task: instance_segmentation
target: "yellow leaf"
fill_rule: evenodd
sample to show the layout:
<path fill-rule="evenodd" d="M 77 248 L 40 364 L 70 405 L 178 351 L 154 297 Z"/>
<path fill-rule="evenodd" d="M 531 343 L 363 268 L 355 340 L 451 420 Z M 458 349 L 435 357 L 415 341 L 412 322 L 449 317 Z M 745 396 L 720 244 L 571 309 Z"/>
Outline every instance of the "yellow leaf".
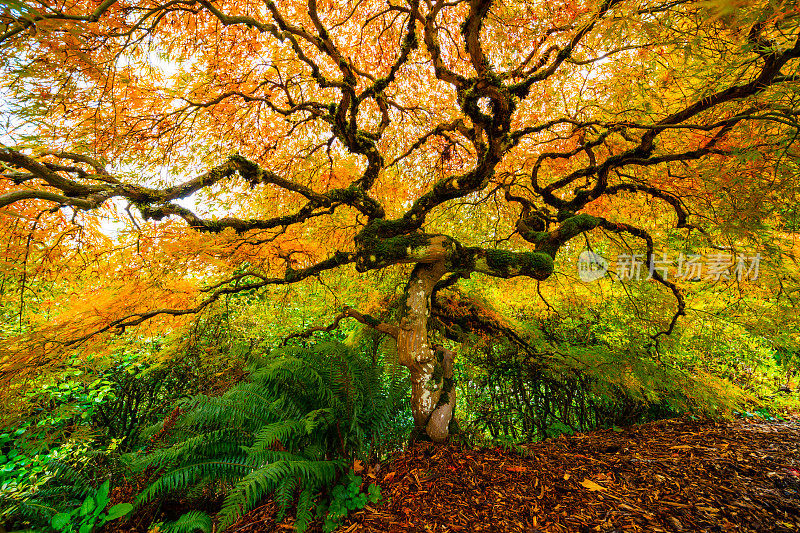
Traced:
<path fill-rule="evenodd" d="M 581 482 L 581 485 L 591 491 L 604 491 L 608 489 L 604 487 L 587 478 Z"/>

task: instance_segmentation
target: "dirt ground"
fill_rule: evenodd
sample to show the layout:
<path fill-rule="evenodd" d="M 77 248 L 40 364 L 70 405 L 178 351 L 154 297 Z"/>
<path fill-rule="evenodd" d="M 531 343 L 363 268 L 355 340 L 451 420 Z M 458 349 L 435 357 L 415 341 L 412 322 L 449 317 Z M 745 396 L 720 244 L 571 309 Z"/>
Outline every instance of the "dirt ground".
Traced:
<path fill-rule="evenodd" d="M 766 422 L 760 419 L 716 422 L 673 419 L 617 430 L 600 430 L 514 448 L 469 449 L 456 446 L 417 445 L 365 473 L 365 480 L 379 483 L 384 500 L 352 514 L 339 532 L 676 532 L 800 532 L 800 420 Z M 268 503 L 246 515 L 228 532 L 255 533 L 292 530 L 290 522 L 274 524 L 274 506 Z"/>

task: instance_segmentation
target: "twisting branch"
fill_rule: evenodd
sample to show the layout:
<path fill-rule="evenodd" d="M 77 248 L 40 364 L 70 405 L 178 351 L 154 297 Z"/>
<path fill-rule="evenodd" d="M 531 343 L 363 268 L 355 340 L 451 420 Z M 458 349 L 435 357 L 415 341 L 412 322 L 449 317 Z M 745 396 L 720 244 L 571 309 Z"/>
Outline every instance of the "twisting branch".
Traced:
<path fill-rule="evenodd" d="M 652 258 L 654 250 L 653 240 L 647 231 L 627 223 L 613 222 L 604 218 L 583 214 L 578 214 L 564 220 L 554 229 L 548 232 L 540 232 L 520 233 L 522 237 L 536 245 L 536 250 L 555 257 L 561 246 L 573 238 L 587 231 L 598 228 L 614 233 L 627 233 L 645 241 L 647 250 L 646 257 Z M 685 315 L 686 304 L 682 294 L 676 284 L 663 278 L 658 270 L 654 270 L 652 276 L 657 282 L 670 289 L 677 302 L 677 308 L 667 328 L 651 335 L 656 347 L 660 337 L 671 334 L 675 327 L 679 318 Z M 663 199 L 671 198 L 667 195 L 661 195 Z"/>
<path fill-rule="evenodd" d="M 706 144 L 696 149 L 681 152 L 655 155 L 655 140 L 659 134 L 719 105 L 758 94 L 770 86 L 782 82 L 781 68 L 792 59 L 800 58 L 800 36 L 791 48 L 772 51 L 765 56 L 761 69 L 749 83 L 734 85 L 698 100 L 683 109 L 668 116 L 648 127 L 635 146 L 615 155 L 608 156 L 603 162 L 597 163 L 592 160 L 590 165 L 576 170 L 544 187 L 539 183 L 538 174 L 543 162 L 548 159 L 569 158 L 601 142 L 612 132 L 621 131 L 625 126 L 624 122 L 611 126 L 599 135 L 597 139 L 566 152 L 546 152 L 539 155 L 531 173 L 531 183 L 535 192 L 541 195 L 547 204 L 557 208 L 576 212 L 606 192 L 608 172 L 630 165 L 650 166 L 668 162 L 696 160 L 710 154 L 729 154 L 729 151 L 717 149 L 716 145 L 736 124 L 748 117 L 746 113 L 736 115 L 714 124 L 719 130 Z M 582 178 L 586 178 L 597 176 L 594 186 L 589 189 L 577 189 L 572 199 L 564 199 L 554 193 Z M 524 132 L 519 131 L 512 134 L 515 140 L 521 139 L 530 128 Z"/>
<path fill-rule="evenodd" d="M 556 49 L 554 48 L 548 49 L 527 79 L 517 83 L 510 87 L 510 91 L 516 96 L 523 98 L 527 97 L 533 84 L 540 82 L 548 78 L 557 71 L 561 64 L 571 56 L 572 52 L 579 43 L 586 35 L 590 33 L 600 19 L 604 17 L 612 7 L 621 2 L 621 0 L 605 0 L 591 19 L 578 30 L 569 42 L 564 48 L 558 49 L 554 60 L 546 68 L 542 68 L 548 62 L 551 55 Z"/>
<path fill-rule="evenodd" d="M 391 167 L 407 157 L 413 152 L 425 144 L 431 137 L 442 136 L 444 132 L 453 131 L 458 131 L 464 129 L 464 124 L 462 119 L 456 119 L 456 120 L 438 125 L 430 131 L 422 135 L 404 152 L 393 160 L 387 167 Z"/>
<path fill-rule="evenodd" d="M 658 350 L 659 343 L 661 336 L 669 336 L 674 330 L 680 317 L 685 315 L 686 303 L 682 293 L 676 284 L 670 281 L 665 279 L 657 269 L 653 269 L 651 273 L 653 279 L 670 290 L 676 301 L 676 310 L 672 316 L 666 329 L 660 330 L 650 336 L 653 342 L 652 346 L 648 347 Z M 600 227 L 608 231 L 616 233 L 621 233 L 625 232 L 645 241 L 646 245 L 646 256 L 650 261 L 654 256 L 654 245 L 652 237 L 644 230 L 630 224 L 617 223 L 613 223 L 609 221 L 603 221 Z"/>
<path fill-rule="evenodd" d="M 26 12 L 24 17 L 19 17 L 14 19 L 15 25 L 13 25 L 4 34 L 0 35 L 0 44 L 20 33 L 34 27 L 36 23 L 46 20 L 57 20 L 81 22 L 97 22 L 113 5 L 117 3 L 117 0 L 105 0 L 97 6 L 93 12 L 83 15 L 79 15 L 65 14 L 59 10 L 53 9 L 51 13 L 44 10 L 30 10 Z"/>
<path fill-rule="evenodd" d="M 281 346 L 285 346 L 289 340 L 296 338 L 306 339 L 312 336 L 316 332 L 330 332 L 338 329 L 341 321 L 346 318 L 352 318 L 363 324 L 368 326 L 382 333 L 387 334 L 396 339 L 398 335 L 399 330 L 398 326 L 389 323 L 383 322 L 373 316 L 359 312 L 349 306 L 345 306 L 343 310 L 334 319 L 332 323 L 326 326 L 318 326 L 312 327 L 302 332 L 292 334 L 288 336 L 281 342 Z"/>
<path fill-rule="evenodd" d="M 319 216 L 332 214 L 339 205 L 348 205 L 371 217 L 383 217 L 383 207 L 362 189 L 352 188 L 331 190 L 326 193 L 319 193 L 308 187 L 286 179 L 237 154 L 230 156 L 225 162 L 194 178 L 177 185 L 159 189 L 123 183 L 103 170 L 104 174 L 90 175 L 80 169 L 44 163 L 10 148 L 0 148 L 0 161 L 29 172 L 21 182 L 41 179 L 47 186 L 59 190 L 27 189 L 12 191 L 0 196 L 0 208 L 28 199 L 38 199 L 87 210 L 95 209 L 112 198 L 124 198 L 136 205 L 145 219 L 159 220 L 171 215 L 182 217 L 192 228 L 200 231 L 220 232 L 230 227 L 240 233 L 258 229 L 268 229 L 300 223 Z M 203 219 L 187 208 L 173 202 L 188 197 L 196 192 L 237 176 L 242 178 L 252 187 L 262 184 L 271 184 L 304 197 L 309 201 L 294 213 L 263 219 L 243 219 L 228 217 L 217 220 Z M 77 175 L 78 180 L 65 178 L 61 174 L 70 172 Z M 76 160 L 81 156 L 67 153 L 66 158 Z M 90 158 L 85 159 L 91 164 Z"/>
<path fill-rule="evenodd" d="M 674 195 L 657 188 L 645 185 L 633 184 L 626 183 L 609 186 L 606 190 L 606 195 L 614 195 L 620 192 L 641 192 L 662 200 L 669 204 L 673 209 L 677 216 L 676 228 L 692 228 L 696 227 L 687 223 L 689 213 L 681 199 Z"/>

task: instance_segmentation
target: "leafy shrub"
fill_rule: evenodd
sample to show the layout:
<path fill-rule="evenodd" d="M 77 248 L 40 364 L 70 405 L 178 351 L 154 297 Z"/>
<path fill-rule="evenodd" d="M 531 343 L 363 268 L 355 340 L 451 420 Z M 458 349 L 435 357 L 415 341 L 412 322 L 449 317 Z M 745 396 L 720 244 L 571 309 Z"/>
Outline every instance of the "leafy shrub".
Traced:
<path fill-rule="evenodd" d="M 109 397 L 94 408 L 91 414 L 91 423 L 103 432 L 105 437 L 118 441 L 121 451 L 130 451 L 140 445 L 139 434 L 142 429 L 157 422 L 178 401 L 197 391 L 203 379 L 204 371 L 180 355 L 170 354 L 172 358 L 154 362 L 148 351 L 158 352 L 160 343 L 153 341 L 144 348 L 134 349 L 130 347 L 110 360 L 100 374 L 102 382 L 110 388 Z"/>
<path fill-rule="evenodd" d="M 62 533 L 91 533 L 108 522 L 122 517 L 132 510 L 133 506 L 128 503 L 122 503 L 115 505 L 106 513 L 104 511 L 110 500 L 108 496 L 110 484 L 107 480 L 92 494 L 87 494 L 81 505 L 68 513 L 57 513 L 51 520 L 50 524 L 53 529 Z"/>
<path fill-rule="evenodd" d="M 110 502 L 109 494 L 110 482 L 105 480 L 98 489 L 93 488 L 91 482 L 81 471 L 70 465 L 69 461 L 79 464 L 85 460 L 85 450 L 74 450 L 68 446 L 61 446 L 41 478 L 44 482 L 34 490 L 27 493 L 2 494 L 0 500 L 6 513 L 4 520 L 7 525 L 31 524 L 37 531 L 57 531 L 65 533 L 89 533 L 109 522 L 127 514 L 133 507 L 130 503 L 117 504 L 105 513 L 105 509 Z M 58 454 L 65 454 L 63 458 Z"/>
<path fill-rule="evenodd" d="M 50 453 L 34 453 L 29 455 L 14 442 L 25 433 L 27 424 L 0 435 L 0 493 L 7 495 L 14 493 L 29 491 L 40 484 L 37 480 L 52 457 Z M 2 517 L 2 511 L 0 507 L 0 517 Z"/>
<path fill-rule="evenodd" d="M 77 499 L 82 498 L 90 485 L 88 481 L 82 478 L 63 474 L 71 469 L 62 462 L 68 458 L 80 462 L 86 461 L 87 447 L 73 441 L 49 450 L 28 448 L 14 441 L 24 435 L 27 424 L 11 433 L 0 434 L 0 449 L 5 454 L 0 456 L 0 520 L 8 523 L 23 522 L 32 522 L 39 525 L 44 524 L 60 509 L 72 507 Z"/>
<path fill-rule="evenodd" d="M 102 477 L 99 468 L 107 468 L 109 456 L 116 450 L 117 441 L 101 445 L 94 439 L 95 432 L 90 423 L 93 414 L 98 407 L 113 398 L 113 392 L 107 382 L 97 378 L 86 383 L 85 371 L 70 368 L 60 382 L 45 380 L 41 385 L 41 390 L 28 392 L 26 399 L 30 406 L 27 420 L 5 428 L 0 435 L 0 519 L 7 524 L 32 524 L 37 527 L 45 527 L 57 513 L 79 506 L 92 488 L 90 477 Z"/>
<path fill-rule="evenodd" d="M 229 484 L 219 516 L 220 530 L 228 527 L 242 514 L 253 508 L 264 496 L 273 493 L 280 509 L 279 519 L 283 517 L 299 491 L 295 525 L 296 531 L 304 531 L 312 519 L 312 503 L 317 496 L 335 483 L 352 458 L 366 455 L 383 428 L 392 421 L 404 404 L 405 386 L 401 380 L 386 378 L 381 367 L 341 343 L 325 342 L 306 348 L 286 347 L 252 362 L 248 381 L 234 387 L 220 397 L 199 396 L 185 403 L 185 414 L 174 426 L 173 445 L 157 450 L 138 461 L 137 470 L 154 469 L 159 477 L 138 496 L 137 503 L 142 504 L 176 491 L 185 491 L 223 482 Z"/>
<path fill-rule="evenodd" d="M 323 502 L 318 508 L 317 512 L 318 516 L 325 517 L 323 528 L 324 533 L 331 533 L 336 530 L 350 511 L 364 508 L 367 503 L 377 503 L 381 497 L 379 486 L 372 483 L 368 485 L 366 494 L 361 491 L 362 477 L 351 471 L 347 476 L 343 477 L 339 484 L 335 486 L 331 492 L 331 498 L 328 506 Z"/>

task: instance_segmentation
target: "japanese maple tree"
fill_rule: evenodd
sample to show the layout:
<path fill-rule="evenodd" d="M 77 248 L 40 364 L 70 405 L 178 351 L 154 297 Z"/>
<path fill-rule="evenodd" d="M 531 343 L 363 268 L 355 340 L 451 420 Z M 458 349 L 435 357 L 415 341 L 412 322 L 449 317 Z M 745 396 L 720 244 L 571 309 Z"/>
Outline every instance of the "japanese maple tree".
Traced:
<path fill-rule="evenodd" d="M 1 111 L 6 118 L 0 151 L 0 206 L 3 210 L 4 275 L 19 278 L 56 278 L 66 270 L 87 292 L 60 297 L 54 319 L 34 330 L 43 359 L 57 339 L 63 346 L 165 317 L 196 314 L 227 294 L 301 282 L 337 268 L 366 273 L 405 263 L 412 266 L 397 320 L 385 321 L 349 307 L 340 312 L 395 338 L 400 361 L 411 373 L 414 424 L 436 442 L 446 440 L 454 407 L 453 352 L 443 345 L 431 317 L 432 293 L 474 273 L 500 278 L 549 279 L 564 244 L 593 229 L 633 237 L 652 256 L 656 232 L 668 226 L 712 240 L 736 232 L 729 200 L 759 193 L 745 215 L 756 220 L 796 193 L 798 59 L 800 55 L 800 13 L 790 2 L 704 3 L 686 0 L 522 1 L 461 0 L 245 1 L 13 0 L 0 7 Z M 678 286 L 655 271 L 652 278 L 675 298 L 664 326 L 651 332 L 654 341 L 672 331 L 686 307 Z M 4 353 L 7 376 L 21 352 L 7 346 Z M 494 230 L 494 241 L 470 228 L 475 219 Z M 31 262 L 31 238 L 42 244 Z M 75 326 L 47 334 L 56 322 Z M 645 210 L 642 198 L 660 207 Z"/>

